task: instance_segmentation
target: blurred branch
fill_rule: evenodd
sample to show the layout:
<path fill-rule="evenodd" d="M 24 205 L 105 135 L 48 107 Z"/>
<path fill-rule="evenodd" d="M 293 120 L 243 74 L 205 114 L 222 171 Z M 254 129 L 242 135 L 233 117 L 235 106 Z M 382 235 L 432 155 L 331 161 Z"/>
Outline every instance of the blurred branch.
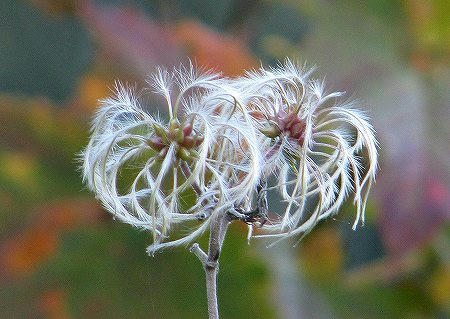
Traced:
<path fill-rule="evenodd" d="M 274 283 L 276 302 L 278 309 L 280 318 L 289 319 L 316 318 L 321 319 L 334 318 L 326 301 L 322 298 L 309 286 L 308 282 L 304 279 L 298 262 L 294 256 L 295 250 L 291 246 L 281 243 L 274 248 L 263 248 L 264 255 L 270 266 L 274 277 Z"/>

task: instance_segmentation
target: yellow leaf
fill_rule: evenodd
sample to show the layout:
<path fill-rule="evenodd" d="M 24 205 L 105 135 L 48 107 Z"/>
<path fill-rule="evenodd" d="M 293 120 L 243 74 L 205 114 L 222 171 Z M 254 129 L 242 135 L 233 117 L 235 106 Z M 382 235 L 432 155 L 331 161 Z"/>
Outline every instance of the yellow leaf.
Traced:
<path fill-rule="evenodd" d="M 314 279 L 329 279 L 335 276 L 342 268 L 344 260 L 343 247 L 341 239 L 336 230 L 332 228 L 321 228 L 310 234 L 302 244 L 301 257 L 301 261 L 307 275 Z"/>
<path fill-rule="evenodd" d="M 430 293 L 430 295 L 435 302 L 450 311 L 450 265 L 446 265 L 441 267 L 436 271 L 433 274 L 430 278 L 427 285 Z"/>

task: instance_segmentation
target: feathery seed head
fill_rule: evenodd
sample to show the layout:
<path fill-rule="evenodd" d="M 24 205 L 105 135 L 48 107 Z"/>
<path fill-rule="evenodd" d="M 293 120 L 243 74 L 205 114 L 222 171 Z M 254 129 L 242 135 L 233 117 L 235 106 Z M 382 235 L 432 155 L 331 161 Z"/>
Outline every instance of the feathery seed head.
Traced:
<path fill-rule="evenodd" d="M 270 234 L 256 236 L 285 238 L 299 234 L 306 234 L 322 219 L 336 213 L 348 195 L 352 190 L 357 211 L 357 215 L 354 226 L 364 221 L 364 213 L 367 196 L 374 179 L 377 166 L 377 151 L 373 128 L 362 113 L 339 99 L 341 92 L 325 93 L 325 82 L 310 78 L 313 69 L 297 66 L 287 59 L 284 64 L 269 70 L 261 68 L 259 72 L 250 72 L 236 84 L 248 95 L 248 109 L 260 134 L 263 156 L 268 161 L 263 170 L 266 179 L 273 174 L 278 175 L 278 184 L 268 189 L 277 189 L 285 202 L 285 212 L 261 227 Z M 366 157 L 364 161 L 360 154 Z"/>
<path fill-rule="evenodd" d="M 198 74 L 192 67 L 179 69 L 173 74 L 161 69 L 152 79 L 153 90 L 165 98 L 169 113 L 168 124 L 156 119 L 145 111 L 140 105 L 132 90 L 117 83 L 115 97 L 103 101 L 93 121 L 91 138 L 83 154 L 83 175 L 88 187 L 95 193 L 106 209 L 121 221 L 152 231 L 154 243 L 148 249 L 150 253 L 162 248 L 187 243 L 207 229 L 210 218 L 218 214 L 225 214 L 234 204 L 241 205 L 248 200 L 259 178 L 260 155 L 250 138 L 254 132 L 249 122 L 230 111 L 239 98 L 225 82 L 214 73 Z M 171 228 L 181 223 L 194 223 L 200 222 L 189 235 L 176 240 L 167 241 Z"/>
<path fill-rule="evenodd" d="M 211 72 L 200 73 L 191 66 L 170 72 L 162 68 L 149 80 L 154 91 L 165 98 L 169 119 L 166 124 L 143 110 L 133 90 L 117 84 L 115 97 L 104 100 L 93 120 L 91 138 L 83 154 L 83 179 L 108 211 L 121 221 L 151 231 L 154 243 L 147 249 L 150 254 L 159 249 L 188 243 L 208 229 L 210 220 L 220 214 L 230 214 L 265 233 L 254 236 L 284 238 L 307 233 L 321 220 L 336 213 L 346 198 L 352 193 L 357 212 L 354 226 L 363 221 L 366 202 L 377 168 L 377 144 L 372 127 L 365 116 L 351 104 L 340 100 L 341 92 L 325 93 L 325 82 L 311 79 L 312 70 L 287 61 L 275 68 L 249 72 L 243 78 L 225 79 Z M 285 204 L 284 211 L 274 214 L 267 214 L 267 192 L 277 189 Z M 185 237 L 174 240 L 169 238 L 172 228 L 185 222 L 194 227 Z M 276 185 L 267 185 L 271 176 L 276 176 Z"/>

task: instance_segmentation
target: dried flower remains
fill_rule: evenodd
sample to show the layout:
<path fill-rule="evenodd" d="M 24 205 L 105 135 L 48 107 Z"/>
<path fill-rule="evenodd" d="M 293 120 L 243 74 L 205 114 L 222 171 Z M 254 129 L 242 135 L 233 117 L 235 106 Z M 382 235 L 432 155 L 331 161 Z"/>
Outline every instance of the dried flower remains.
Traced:
<path fill-rule="evenodd" d="M 152 90 L 164 98 L 167 106 L 168 120 L 164 121 L 148 113 L 133 90 L 120 84 L 116 85 L 114 97 L 104 100 L 93 120 L 90 140 L 82 155 L 84 180 L 106 209 L 121 221 L 152 232 L 153 242 L 148 249 L 149 254 L 166 247 L 187 244 L 206 231 L 214 218 L 227 215 L 233 220 L 241 220 L 249 225 L 249 236 L 253 236 L 253 228 L 259 229 L 254 237 L 273 237 L 282 239 L 306 234 L 322 219 L 337 213 L 346 198 L 352 195 L 356 208 L 355 228 L 363 220 L 366 202 L 377 168 L 377 143 L 368 118 L 351 103 L 341 99 L 342 92 L 326 93 L 324 82 L 310 78 L 313 71 L 287 60 L 276 68 L 248 72 L 245 77 L 230 79 L 211 72 L 198 72 L 192 65 L 170 72 L 162 68 L 149 80 Z M 266 195 L 271 192 L 277 192 L 285 204 L 282 211 L 270 211 Z M 188 226 L 180 229 L 185 232 L 174 239 L 172 230 L 180 225 Z"/>

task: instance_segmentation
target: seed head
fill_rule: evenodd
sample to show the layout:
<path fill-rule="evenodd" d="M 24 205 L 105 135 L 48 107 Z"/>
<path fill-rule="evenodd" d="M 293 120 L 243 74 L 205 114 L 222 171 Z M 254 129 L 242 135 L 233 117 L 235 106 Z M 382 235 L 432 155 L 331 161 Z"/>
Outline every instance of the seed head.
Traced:
<path fill-rule="evenodd" d="M 352 192 L 357 210 L 357 214 L 353 228 L 359 223 L 364 221 L 364 214 L 368 193 L 374 180 L 377 167 L 377 144 L 372 126 L 368 123 L 368 118 L 351 103 L 341 100 L 342 92 L 326 93 L 324 82 L 310 78 L 313 70 L 302 67 L 286 60 L 284 64 L 272 69 L 266 69 L 250 72 L 236 84 L 247 95 L 249 114 L 253 117 L 255 126 L 260 133 L 263 156 L 266 164 L 262 169 L 264 178 L 268 179 L 273 175 L 277 176 L 277 184 L 267 190 L 277 189 L 285 202 L 285 211 L 262 226 L 262 230 L 270 233 L 255 237 L 277 237 L 284 238 L 309 232 L 321 220 L 336 213 L 348 195 Z"/>
<path fill-rule="evenodd" d="M 103 101 L 93 120 L 90 140 L 83 154 L 83 176 L 86 183 L 108 211 L 121 221 L 149 231 L 153 234 L 153 243 L 147 250 L 152 253 L 159 249 L 188 243 L 208 229 L 210 220 L 220 214 L 230 214 L 251 226 L 257 226 L 263 232 L 254 237 L 277 237 L 281 239 L 308 233 L 320 220 L 337 213 L 345 199 L 352 193 L 357 212 L 354 227 L 364 220 L 365 205 L 377 168 L 377 143 L 368 118 L 351 103 L 342 100 L 342 92 L 326 93 L 324 82 L 310 78 L 313 70 L 302 67 L 287 60 L 276 68 L 249 72 L 244 77 L 233 79 L 221 78 L 217 73 L 196 71 L 192 65 L 170 72 L 162 68 L 148 80 L 154 92 L 166 99 L 168 121 L 155 118 L 142 107 L 135 91 L 118 83 L 113 97 Z M 283 212 L 267 213 L 267 192 L 278 191 L 285 205 Z M 172 229 L 181 224 L 188 225 L 191 230 L 187 235 L 174 239 Z"/>
<path fill-rule="evenodd" d="M 116 85 L 114 97 L 104 100 L 93 121 L 90 141 L 83 153 L 83 174 L 85 182 L 110 213 L 123 222 L 151 231 L 153 235 L 153 244 L 147 249 L 151 253 L 161 248 L 187 243 L 207 229 L 211 216 L 227 213 L 234 205 L 243 205 L 251 196 L 259 179 L 261 161 L 250 119 L 233 112 L 240 100 L 239 93 L 233 90 L 224 79 L 213 73 L 198 73 L 190 66 L 170 73 L 162 68 L 150 80 L 154 92 L 162 95 L 166 99 L 169 121 L 165 122 L 147 113 L 141 105 L 134 91 L 120 84 Z M 184 222 L 194 227 L 188 235 L 174 240 L 168 240 L 171 229 Z"/>

